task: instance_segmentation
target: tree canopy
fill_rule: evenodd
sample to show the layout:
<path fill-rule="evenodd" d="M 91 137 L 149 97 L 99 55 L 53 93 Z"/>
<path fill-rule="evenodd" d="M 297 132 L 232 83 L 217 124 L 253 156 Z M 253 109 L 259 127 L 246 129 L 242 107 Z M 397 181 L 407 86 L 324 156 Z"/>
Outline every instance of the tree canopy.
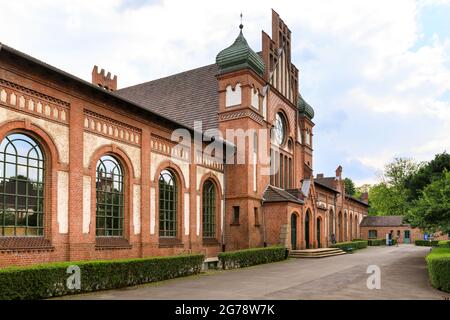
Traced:
<path fill-rule="evenodd" d="M 434 159 L 428 162 L 418 163 L 412 159 L 406 158 L 397 158 L 392 162 L 386 165 L 378 183 L 369 188 L 369 202 L 370 206 L 369 211 L 369 215 L 404 215 L 411 224 L 428 230 L 440 230 L 446 232 L 450 231 L 450 155 L 445 152 L 436 155 Z"/>
<path fill-rule="evenodd" d="M 349 195 L 354 196 L 356 192 L 356 188 L 354 182 L 349 178 L 345 178 L 344 181 L 345 193 Z"/>

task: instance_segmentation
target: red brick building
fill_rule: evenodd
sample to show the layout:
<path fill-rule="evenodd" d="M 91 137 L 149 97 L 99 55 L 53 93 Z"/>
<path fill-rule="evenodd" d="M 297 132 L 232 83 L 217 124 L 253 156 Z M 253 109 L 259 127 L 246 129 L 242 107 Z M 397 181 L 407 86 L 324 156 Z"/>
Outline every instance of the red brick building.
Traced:
<path fill-rule="evenodd" d="M 299 71 L 291 61 L 291 30 L 273 11 L 271 36 L 262 31 L 262 51 L 256 54 L 248 45 L 241 30 L 235 42 L 216 56 L 216 63 L 160 79 L 117 90 L 117 77 L 94 68 L 91 83 L 87 82 L 5 45 L 0 45 L 0 267 L 55 261 L 155 256 L 199 252 L 213 257 L 220 251 L 277 244 L 281 243 L 290 248 L 328 247 L 333 234 L 339 242 L 360 237 L 359 223 L 367 213 L 367 202 L 345 195 L 340 166 L 333 177 L 313 176 L 313 109 L 299 94 Z M 223 139 L 214 134 L 214 129 L 245 132 L 242 147 L 239 153 L 241 134 Z M 174 132 L 200 137 L 200 141 L 174 139 Z M 258 161 L 265 149 L 269 162 Z M 194 121 L 202 121 L 198 128 Z"/>
<path fill-rule="evenodd" d="M 361 230 L 361 238 L 366 240 L 373 239 L 386 239 L 387 234 L 391 238 L 398 239 L 401 244 L 405 244 L 414 243 L 415 240 L 424 240 L 424 231 L 419 228 L 414 228 L 404 220 L 404 216 L 368 216 L 362 219 L 360 226 Z M 433 240 L 447 240 L 449 239 L 448 235 L 441 232 L 438 232 L 433 235 Z"/>

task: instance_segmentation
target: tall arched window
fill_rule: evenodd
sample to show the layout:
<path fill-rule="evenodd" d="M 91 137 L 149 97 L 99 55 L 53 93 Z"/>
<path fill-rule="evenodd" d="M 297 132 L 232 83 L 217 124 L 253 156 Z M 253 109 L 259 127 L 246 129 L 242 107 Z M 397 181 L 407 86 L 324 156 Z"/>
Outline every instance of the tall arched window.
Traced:
<path fill-rule="evenodd" d="M 0 236 L 44 236 L 44 204 L 45 160 L 44 155 L 38 143 L 33 139 L 27 135 L 20 133 L 12 133 L 5 137 L 0 145 Z"/>
<path fill-rule="evenodd" d="M 123 236 L 124 224 L 124 176 L 122 168 L 118 160 L 112 156 L 106 155 L 99 159 L 96 170 L 96 236 Z"/>
<path fill-rule="evenodd" d="M 215 186 L 213 182 L 208 180 L 204 183 L 203 190 L 203 238 L 216 238 L 216 191 Z"/>
<path fill-rule="evenodd" d="M 177 184 L 175 176 L 173 172 L 169 170 L 164 170 L 160 173 L 159 182 L 159 237 L 177 237 Z"/>

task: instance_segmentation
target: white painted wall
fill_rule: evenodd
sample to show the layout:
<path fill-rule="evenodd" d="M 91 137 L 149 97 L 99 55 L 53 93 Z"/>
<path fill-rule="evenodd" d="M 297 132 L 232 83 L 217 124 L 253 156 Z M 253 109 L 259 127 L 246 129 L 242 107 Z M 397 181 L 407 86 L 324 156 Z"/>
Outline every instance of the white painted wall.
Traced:
<path fill-rule="evenodd" d="M 69 177 L 68 172 L 64 171 L 58 171 L 57 178 L 57 184 L 58 188 L 57 193 L 57 220 L 59 227 L 59 233 L 63 234 L 67 234 L 69 229 L 68 222 L 69 217 L 68 214 L 68 204 L 69 192 L 68 188 L 69 184 Z"/>
<path fill-rule="evenodd" d="M 185 193 L 184 196 L 184 221 L 185 235 L 189 235 L 190 219 L 190 195 L 189 193 Z"/>
<path fill-rule="evenodd" d="M 89 176 L 83 176 L 83 222 L 82 231 L 85 235 L 89 233 L 91 218 L 91 177 Z"/>
<path fill-rule="evenodd" d="M 61 163 L 69 163 L 69 129 L 67 126 L 25 114 L 16 112 L 12 110 L 7 109 L 3 107 L 0 107 L 0 123 L 5 121 L 20 120 L 29 120 L 33 124 L 35 124 L 41 128 L 51 137 L 55 144 L 58 151 Z"/>
<path fill-rule="evenodd" d="M 154 235 L 155 233 L 156 218 L 156 214 L 155 210 L 156 210 L 155 206 L 156 196 L 156 191 L 154 187 L 151 187 L 150 190 L 150 234 Z"/>
<path fill-rule="evenodd" d="M 141 199 L 141 189 L 140 185 L 134 185 L 133 188 L 133 217 L 134 233 L 135 235 L 140 234 L 141 230 L 141 217 L 140 213 Z"/>
<path fill-rule="evenodd" d="M 134 171 L 136 178 L 140 178 L 141 174 L 141 152 L 140 148 L 114 140 L 105 138 L 88 132 L 84 132 L 84 155 L 83 164 L 86 169 L 89 165 L 89 163 L 94 152 L 99 148 L 106 145 L 110 145 L 113 143 L 122 149 L 126 153 L 133 165 Z"/>
<path fill-rule="evenodd" d="M 239 105 L 242 103 L 242 92 L 240 83 L 237 83 L 234 89 L 234 91 L 231 85 L 226 86 L 226 97 L 225 106 L 228 107 Z"/>
<path fill-rule="evenodd" d="M 185 187 L 188 188 L 189 186 L 189 163 L 185 161 L 172 157 L 153 152 L 151 155 L 151 170 L 150 177 L 153 182 L 157 170 L 159 166 L 162 162 L 170 160 L 170 161 L 178 166 L 182 172 L 185 183 Z"/>

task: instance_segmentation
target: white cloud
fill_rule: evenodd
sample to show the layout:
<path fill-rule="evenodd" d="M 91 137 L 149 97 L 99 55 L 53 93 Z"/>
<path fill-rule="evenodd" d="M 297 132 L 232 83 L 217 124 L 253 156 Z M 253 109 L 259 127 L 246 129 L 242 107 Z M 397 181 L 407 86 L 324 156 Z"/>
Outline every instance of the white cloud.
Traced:
<path fill-rule="evenodd" d="M 277 11 L 292 30 L 292 53 L 294 62 L 300 70 L 300 84 L 303 95 L 316 109 L 315 164 L 318 171 L 332 172 L 337 164 L 352 161 L 359 163 L 365 171 L 358 172 L 351 168 L 345 168 L 347 173 L 358 175 L 355 180 L 371 179 L 375 171 L 394 156 L 409 155 L 428 159 L 449 146 L 450 100 L 444 97 L 450 96 L 450 40 L 437 29 L 432 41 L 417 45 L 424 36 L 420 28 L 419 14 L 424 8 L 449 5 L 450 0 L 402 0 L 362 1 L 358 0 L 324 1 L 246 1 L 238 0 L 218 1 L 196 0 L 192 1 L 174 0 L 149 1 L 133 0 L 60 1 L 44 0 L 38 1 L 17 0 L 3 2 L 0 17 L 1 24 L 8 28 L 0 28 L 0 41 L 87 80 L 95 63 L 117 75 L 120 87 L 142 82 L 214 62 L 219 51 L 233 42 L 238 33 L 239 13 L 244 13 L 244 34 L 255 51 L 261 48 L 261 29 L 271 33 L 271 7 Z"/>

